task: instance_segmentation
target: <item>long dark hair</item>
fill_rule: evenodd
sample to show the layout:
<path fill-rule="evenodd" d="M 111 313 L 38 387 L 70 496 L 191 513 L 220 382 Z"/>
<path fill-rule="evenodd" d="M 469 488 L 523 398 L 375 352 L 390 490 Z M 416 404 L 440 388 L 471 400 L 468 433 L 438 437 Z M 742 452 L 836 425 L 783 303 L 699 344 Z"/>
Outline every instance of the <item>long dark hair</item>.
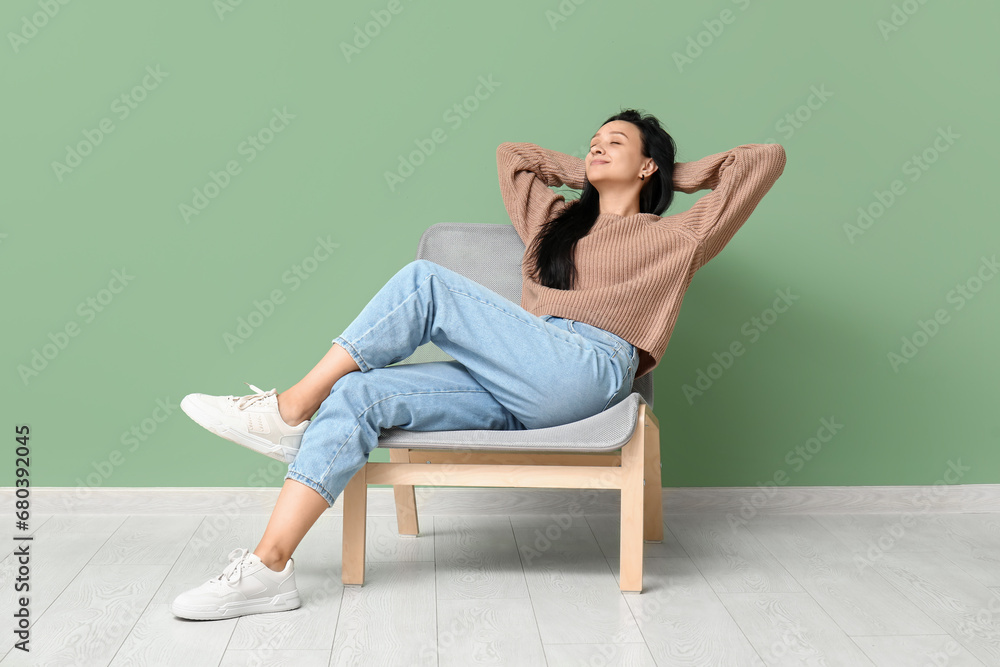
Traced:
<path fill-rule="evenodd" d="M 599 214 L 599 191 L 586 179 L 580 198 L 571 202 L 561 214 L 546 222 L 536 236 L 529 251 L 536 278 L 541 285 L 557 289 L 570 289 L 575 282 L 576 274 L 573 253 L 576 243 L 591 230 Z M 669 207 L 674 196 L 673 176 L 676 147 L 672 138 L 661 126 L 656 117 L 633 109 L 627 109 L 607 119 L 602 125 L 615 120 L 623 120 L 635 124 L 640 132 L 643 156 L 653 158 L 658 170 L 647 179 L 639 194 L 640 212 L 659 215 Z"/>

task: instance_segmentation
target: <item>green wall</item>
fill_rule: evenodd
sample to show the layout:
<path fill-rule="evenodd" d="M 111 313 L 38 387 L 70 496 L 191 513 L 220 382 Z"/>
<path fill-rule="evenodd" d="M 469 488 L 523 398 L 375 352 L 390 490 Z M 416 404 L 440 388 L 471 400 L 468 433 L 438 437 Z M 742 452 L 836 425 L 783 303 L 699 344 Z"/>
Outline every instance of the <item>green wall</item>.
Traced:
<path fill-rule="evenodd" d="M 4 484 L 14 482 L 14 426 L 31 425 L 31 483 L 40 486 L 280 486 L 285 467 L 201 430 L 175 406 L 186 393 L 246 394 L 245 382 L 282 391 L 308 371 L 384 282 L 413 257 L 421 232 L 438 221 L 509 222 L 498 190 L 494 149 L 503 141 L 527 141 L 580 156 L 604 118 L 630 106 L 656 114 L 675 139 L 683 162 L 748 143 L 779 141 L 788 154 L 785 172 L 729 246 L 694 278 L 655 382 L 666 486 L 931 484 L 942 480 L 996 484 L 1000 467 L 996 335 L 1000 321 L 1000 284 L 995 263 L 1000 237 L 994 206 L 998 51 L 992 44 L 1000 8 L 989 3 L 726 1 L 703 3 L 565 1 L 311 3 L 309 7 L 256 3 L 69 3 L 10 0 L 0 10 L 3 106 L 0 233 L 4 326 L 2 398 L 8 442 Z M 437 130 L 444 139 L 402 182 L 388 183 L 385 175 Z M 282 299 L 244 342 L 225 339 L 275 289 Z M 322 242 L 336 248 L 303 279 L 292 273 Z M 668 214 L 688 209 L 698 196 L 679 194 Z M 780 292 L 795 298 L 783 313 L 769 311 Z M 744 352 L 727 363 L 723 353 L 739 342 Z M 30 375 L 34 352 L 51 356 Z M 374 36 L 345 50 L 367 28 Z M 685 393 L 703 374 L 703 392 Z"/>

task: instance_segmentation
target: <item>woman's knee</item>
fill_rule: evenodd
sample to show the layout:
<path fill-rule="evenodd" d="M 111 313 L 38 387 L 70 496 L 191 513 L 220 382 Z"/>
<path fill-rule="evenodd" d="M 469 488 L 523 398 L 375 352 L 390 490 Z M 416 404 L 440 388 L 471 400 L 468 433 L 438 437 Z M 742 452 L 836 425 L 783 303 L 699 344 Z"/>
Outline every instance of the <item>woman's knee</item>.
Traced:
<path fill-rule="evenodd" d="M 383 369 L 374 368 L 364 373 L 358 371 L 345 374 L 334 385 L 329 396 L 320 405 L 320 415 L 335 418 L 345 418 L 348 414 L 353 418 L 370 418 L 373 411 L 389 396 L 398 393 L 398 388 L 391 383 L 391 375 L 388 379 Z"/>
<path fill-rule="evenodd" d="M 387 282 L 387 286 L 398 283 L 408 286 L 415 286 L 421 284 L 426 276 L 434 272 L 440 265 L 425 259 L 417 259 L 411 261 L 399 269 Z"/>
<path fill-rule="evenodd" d="M 448 271 L 447 267 L 427 259 L 417 259 L 408 263 L 401 271 L 405 273 L 418 282 L 422 281 L 422 279 L 431 274 L 440 275 L 440 273 Z"/>
<path fill-rule="evenodd" d="M 425 259 L 417 259 L 411 261 L 399 269 L 396 275 L 399 276 L 412 277 L 423 274 L 429 271 L 433 263 Z"/>
<path fill-rule="evenodd" d="M 364 373 L 360 371 L 352 371 L 339 378 L 334 384 L 329 395 L 325 398 L 320 407 L 320 410 L 327 409 L 342 403 L 349 398 L 357 398 L 359 395 L 368 393 L 368 387 L 370 387 L 371 371 Z"/>

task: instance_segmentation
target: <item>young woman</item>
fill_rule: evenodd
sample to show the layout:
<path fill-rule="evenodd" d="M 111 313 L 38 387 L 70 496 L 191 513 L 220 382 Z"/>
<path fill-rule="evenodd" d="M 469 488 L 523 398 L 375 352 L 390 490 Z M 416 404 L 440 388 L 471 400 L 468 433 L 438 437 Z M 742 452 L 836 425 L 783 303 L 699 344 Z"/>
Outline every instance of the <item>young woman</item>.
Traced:
<path fill-rule="evenodd" d="M 786 155 L 779 144 L 747 144 L 688 163 L 674 163 L 675 143 L 654 116 L 628 109 L 609 118 L 592 137 L 584 160 L 528 143 L 503 143 L 496 150 L 500 190 L 512 222 L 526 247 L 522 266 L 523 288 L 520 306 L 448 268 L 421 259 L 408 264 L 389 280 L 306 376 L 281 394 L 272 389 L 241 397 L 191 394 L 180 405 L 195 422 L 225 438 L 290 465 L 265 532 L 253 552 L 235 548 L 222 574 L 178 596 L 171 605 L 174 615 L 192 619 L 215 619 L 299 608 L 292 553 L 313 523 L 334 502 L 377 445 L 380 429 L 396 426 L 416 431 L 541 428 L 578 421 L 616 405 L 630 394 L 634 379 L 654 370 L 664 352 L 693 273 L 721 251 L 783 171 Z M 404 359 L 431 341 L 455 360 L 386 367 Z M 677 191 L 690 193 L 712 189 L 684 213 L 661 217 Z M 569 201 L 549 188 L 564 185 L 583 191 L 578 200 Z"/>

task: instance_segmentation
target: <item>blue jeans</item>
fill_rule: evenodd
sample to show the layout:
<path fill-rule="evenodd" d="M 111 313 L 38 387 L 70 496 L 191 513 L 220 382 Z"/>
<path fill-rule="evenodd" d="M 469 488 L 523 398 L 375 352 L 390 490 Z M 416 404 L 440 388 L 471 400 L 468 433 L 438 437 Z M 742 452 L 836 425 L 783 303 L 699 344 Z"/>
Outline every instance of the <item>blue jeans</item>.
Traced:
<path fill-rule="evenodd" d="M 427 260 L 416 260 L 406 265 L 391 278 L 340 336 L 333 340 L 351 355 L 361 370 L 340 377 L 303 434 L 299 450 L 285 475 L 318 491 L 331 506 L 377 445 L 381 429 L 395 427 L 417 431 L 469 430 L 480 429 L 517 430 L 550 427 L 590 417 L 624 400 L 631 392 L 638 360 L 636 347 L 613 333 L 582 322 L 548 315 L 540 317 L 457 272 Z M 431 341 L 455 360 L 387 366 L 409 357 L 417 347 Z"/>

